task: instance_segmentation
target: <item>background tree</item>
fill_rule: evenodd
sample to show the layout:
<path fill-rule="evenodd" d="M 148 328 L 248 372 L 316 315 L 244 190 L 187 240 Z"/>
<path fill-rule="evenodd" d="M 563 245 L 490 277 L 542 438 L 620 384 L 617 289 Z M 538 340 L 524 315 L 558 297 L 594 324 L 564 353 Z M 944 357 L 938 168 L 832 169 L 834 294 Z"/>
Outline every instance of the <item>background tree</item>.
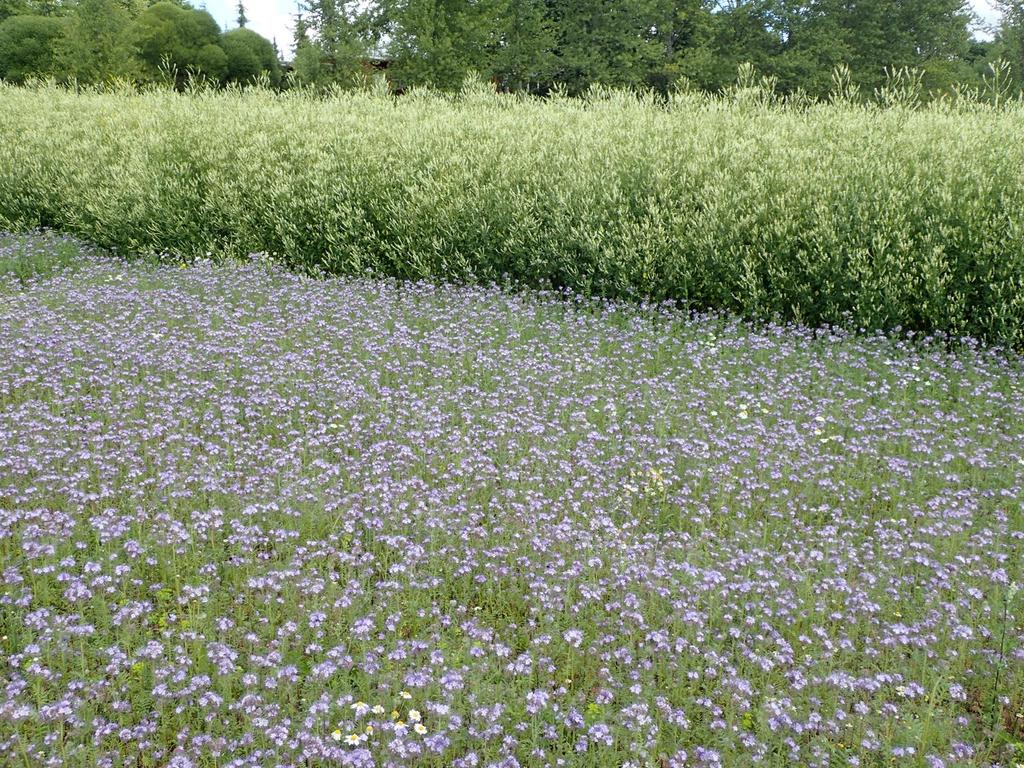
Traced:
<path fill-rule="evenodd" d="M 774 38 L 772 44 L 775 49 L 767 66 L 766 73 L 777 78 L 780 92 L 790 93 L 800 89 L 818 98 L 826 96 L 832 88 L 832 74 L 836 67 L 847 63 L 852 55 L 848 32 L 843 23 L 843 15 L 847 0 L 812 0 L 806 3 L 795 0 L 778 0 L 766 10 L 767 28 Z"/>
<path fill-rule="evenodd" d="M 31 77 L 57 75 L 57 51 L 64 34 L 65 20 L 60 17 L 28 15 L 9 16 L 0 23 L 0 78 L 15 83 L 21 83 Z"/>
<path fill-rule="evenodd" d="M 557 86 L 577 95 L 595 83 L 669 91 L 681 79 L 712 91 L 734 83 L 739 64 L 750 63 L 758 73 L 772 77 L 782 92 L 801 90 L 820 98 L 829 93 L 833 68 L 845 64 L 866 97 L 886 82 L 886 71 L 910 67 L 922 71 L 925 89 L 946 90 L 959 83 L 978 85 L 989 64 L 1002 56 L 1012 62 L 1014 74 L 1024 83 L 1024 0 L 997 0 L 1005 17 L 993 41 L 972 40 L 968 0 L 299 0 L 291 81 L 323 87 L 361 82 L 368 57 L 390 59 L 389 75 L 401 85 L 427 85 L 454 90 L 474 71 L 506 90 L 545 93 Z M 8 60 L 21 56 L 26 63 L 12 66 L 12 72 L 43 71 L 68 79 L 97 83 L 124 74 L 144 81 L 159 78 L 166 61 L 177 73 L 179 87 L 189 71 L 200 71 L 213 81 L 249 82 L 262 71 L 280 83 L 279 55 L 265 38 L 233 32 L 222 35 L 212 17 L 181 0 L 0 0 L 0 22 L 19 16 L 69 19 L 54 60 L 45 25 L 21 22 L 7 32 L 24 40 L 25 52 L 8 52 Z M 245 0 L 236 2 L 238 29 L 248 32 Z"/>
<path fill-rule="evenodd" d="M 320 83 L 323 77 L 321 69 L 321 55 L 318 49 L 313 45 L 308 32 L 308 23 L 301 9 L 296 13 L 294 22 L 293 43 L 294 56 L 291 63 L 292 67 L 291 78 L 294 83 L 300 85 L 316 85 Z"/>
<path fill-rule="evenodd" d="M 29 12 L 25 0 L 0 0 L 0 21 L 15 15 L 23 15 Z"/>
<path fill-rule="evenodd" d="M 487 62 L 488 71 L 480 73 L 491 77 L 501 89 L 518 91 L 543 92 L 550 88 L 554 72 L 554 50 L 556 38 L 556 28 L 546 14 L 547 8 L 544 0 L 507 0 L 497 8 L 497 31 L 485 44 L 485 53 L 480 59 Z"/>
<path fill-rule="evenodd" d="M 238 28 L 227 32 L 222 36 L 220 44 L 227 58 L 226 79 L 231 82 L 250 83 L 265 74 L 276 88 L 281 83 L 281 70 L 277 55 L 271 42 L 252 30 L 244 28 Z"/>
<path fill-rule="evenodd" d="M 948 78 L 949 62 L 962 61 L 969 49 L 971 16 L 963 0 L 862 0 L 856 3 L 841 3 L 832 11 L 842 28 L 849 57 L 847 62 L 859 84 L 869 93 L 884 83 L 887 69 L 907 67 L 932 70 L 932 74 L 924 84 L 928 87 L 940 87 Z"/>
<path fill-rule="evenodd" d="M 849 66 L 858 85 L 868 94 L 885 83 L 887 70 L 910 68 L 924 70 L 924 87 L 940 89 L 955 81 L 976 80 L 973 68 L 967 60 L 971 41 L 969 26 L 971 17 L 964 0 L 741 0 L 721 0 L 714 15 L 716 76 L 702 83 L 706 87 L 720 87 L 731 80 L 740 61 L 751 61 L 759 72 L 777 77 L 780 90 L 787 92 L 800 88 L 820 98 L 828 92 L 832 70 L 841 63 Z"/>
<path fill-rule="evenodd" d="M 509 7 L 505 0 L 480 0 L 472 4 L 459 0 L 385 0 L 379 4 L 373 21 L 378 39 L 386 39 L 388 56 L 392 60 L 394 76 L 405 85 L 430 85 L 449 90 L 458 88 L 471 71 L 486 77 L 492 77 L 497 53 L 502 43 L 503 12 Z M 510 68 L 509 77 L 522 77 L 522 50 L 509 50 L 505 63 Z"/>
<path fill-rule="evenodd" d="M 325 85 L 333 83 L 347 84 L 353 82 L 360 71 L 362 62 L 369 55 L 369 44 L 365 21 L 366 15 L 359 0 L 308 0 L 301 5 L 304 41 L 297 40 L 295 66 L 296 79 L 304 83 Z"/>
<path fill-rule="evenodd" d="M 734 83 L 739 64 L 750 63 L 761 74 L 775 74 L 774 59 L 780 55 L 782 48 L 777 27 L 779 9 L 775 0 L 721 0 L 715 3 L 711 26 L 710 46 L 712 53 L 712 65 L 699 85 L 707 89 L 718 89 Z"/>
<path fill-rule="evenodd" d="M 59 16 L 65 15 L 74 9 L 78 0 L 0 0 L 0 20 L 16 15 Z"/>
<path fill-rule="evenodd" d="M 659 40 L 657 27 L 660 15 L 659 0 L 625 0 L 610 4 L 602 0 L 548 0 L 548 14 L 556 29 L 555 60 L 555 79 L 571 93 L 580 93 L 595 83 L 613 86 L 641 86 L 648 83 L 651 73 L 663 66 L 666 47 L 663 40 Z"/>
<path fill-rule="evenodd" d="M 120 0 L 80 0 L 74 11 L 69 18 L 64 39 L 60 47 L 59 64 L 63 74 L 82 83 L 96 83 L 115 77 L 131 75 L 136 67 L 126 33 L 132 21 L 133 6 Z"/>
<path fill-rule="evenodd" d="M 998 30 L 993 48 L 994 58 L 1001 58 L 1010 64 L 1012 77 L 1020 84 L 1024 84 L 1024 0 L 996 0 L 998 6 L 1002 12 L 1002 20 Z"/>
<path fill-rule="evenodd" d="M 329 84 L 329 80 L 324 70 L 323 63 L 323 58 L 319 50 L 307 40 L 305 43 L 297 47 L 292 61 L 292 79 L 296 85 L 305 86 L 324 86 Z"/>
<path fill-rule="evenodd" d="M 176 84 L 181 87 L 189 73 L 200 73 L 212 80 L 221 81 L 227 73 L 227 57 L 219 45 L 220 29 L 210 13 L 180 6 L 167 0 L 153 4 L 140 14 L 129 31 L 129 39 L 139 59 L 143 77 L 159 79 L 166 63 L 175 70 Z"/>
<path fill-rule="evenodd" d="M 713 61 L 710 46 L 713 21 L 710 8 L 704 0 L 661 0 L 655 7 L 655 18 L 651 33 L 652 39 L 656 40 L 661 49 L 659 60 L 647 75 L 649 85 L 664 94 L 681 80 L 693 83 L 706 82 L 713 67 Z"/>

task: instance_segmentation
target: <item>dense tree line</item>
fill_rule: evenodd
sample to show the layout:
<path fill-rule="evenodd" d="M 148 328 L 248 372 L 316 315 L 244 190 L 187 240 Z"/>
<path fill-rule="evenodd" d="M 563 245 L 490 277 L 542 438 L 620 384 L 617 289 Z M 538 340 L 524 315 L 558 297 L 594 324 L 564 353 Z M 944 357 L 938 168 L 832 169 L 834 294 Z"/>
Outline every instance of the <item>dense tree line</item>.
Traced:
<path fill-rule="evenodd" d="M 1018 81 L 1024 80 L 1024 0 L 995 0 L 996 4 L 1001 7 L 1003 20 L 997 40 L 1000 48 L 999 52 L 1003 59 L 1009 63 L 1013 71 L 1017 76 Z"/>
<path fill-rule="evenodd" d="M 199 76 L 216 83 L 248 83 L 265 76 L 274 86 L 281 83 L 282 68 L 274 44 L 246 27 L 244 5 L 239 3 L 239 27 L 223 33 L 211 15 L 180 0 L 0 0 L 0 77 L 18 84 L 31 77 L 48 77 L 85 84 L 107 82 L 117 79 L 147 82 L 172 78 L 181 86 L 189 76 Z"/>
<path fill-rule="evenodd" d="M 275 45 L 246 27 L 245 5 L 238 2 L 238 27 L 223 33 L 209 14 L 181 0 L 0 0 L 0 77 L 17 82 L 36 75 L 87 83 L 123 78 L 144 82 L 173 76 L 181 84 L 193 72 L 215 82 L 250 82 L 263 75 L 274 84 L 350 85 L 366 78 L 371 59 L 387 59 L 391 81 L 403 86 L 430 85 L 444 89 L 458 88 L 472 72 L 510 91 L 581 93 L 594 84 L 649 88 L 664 92 L 679 85 L 715 90 L 734 82 L 739 65 L 748 62 L 784 94 L 801 90 L 817 98 L 829 92 L 835 68 L 844 64 L 852 73 L 852 86 L 869 95 L 885 82 L 887 70 L 918 69 L 926 91 L 946 90 L 959 84 L 978 85 L 993 61 L 1009 61 L 1012 75 L 1024 83 L 1024 0 L 999 0 L 1004 18 L 993 40 L 981 41 L 971 35 L 972 15 L 965 0 L 567 0 L 298 0 L 293 55 L 285 78 Z"/>
<path fill-rule="evenodd" d="M 978 41 L 971 33 L 973 17 L 966 0 L 594 0 L 375 0 L 308 0 L 297 20 L 295 70 L 300 81 L 340 81 L 358 70 L 357 63 L 373 53 L 390 60 L 392 79 L 404 85 L 431 84 L 444 88 L 455 88 L 473 71 L 509 90 L 582 92 L 594 83 L 665 90 L 682 83 L 715 91 L 735 81 L 738 66 L 747 61 L 785 93 L 801 89 L 817 97 L 828 92 L 835 67 L 845 64 L 853 73 L 854 84 L 869 94 L 886 80 L 886 70 L 909 68 L 920 70 L 925 90 L 942 90 L 959 83 L 978 84 L 992 62 L 1004 58 L 1012 63 L 1017 74 L 1024 74 L 1021 28 L 1024 23 L 1024 0 L 1004 0 L 1004 24 L 993 41 Z"/>

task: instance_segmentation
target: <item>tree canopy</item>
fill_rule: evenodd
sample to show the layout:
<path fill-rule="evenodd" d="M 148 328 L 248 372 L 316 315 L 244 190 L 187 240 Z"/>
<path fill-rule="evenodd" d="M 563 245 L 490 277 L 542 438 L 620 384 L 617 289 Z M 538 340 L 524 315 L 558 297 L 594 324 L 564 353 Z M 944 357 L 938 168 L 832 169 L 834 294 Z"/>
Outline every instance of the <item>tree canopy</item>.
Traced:
<path fill-rule="evenodd" d="M 181 0 L 0 0 L 0 78 L 19 83 L 30 77 L 49 77 L 86 84 L 108 82 L 118 77 L 143 82 L 172 76 L 179 87 L 194 75 L 216 84 L 228 82 L 250 83 L 265 74 L 273 86 L 281 85 L 281 64 L 272 42 L 247 28 L 244 3 L 237 5 L 239 28 L 222 32 L 212 15 Z"/>
<path fill-rule="evenodd" d="M 33 76 L 46 76 L 55 73 L 58 47 L 64 33 L 64 21 L 58 17 L 35 15 L 13 15 L 0 22 L 0 77 L 16 83 L 21 83 Z"/>
<path fill-rule="evenodd" d="M 63 41 L 59 52 L 60 68 L 63 73 L 81 83 L 101 82 L 112 77 L 129 77 L 135 73 L 135 66 L 126 32 L 131 22 L 130 7 L 118 0 L 80 0 L 73 14 L 68 18 Z"/>
<path fill-rule="evenodd" d="M 828 95 L 836 67 L 849 68 L 851 84 L 867 95 L 881 88 L 894 70 L 917 69 L 926 91 L 949 91 L 962 85 L 981 86 L 984 73 L 1000 58 L 1009 62 L 1011 76 L 1024 85 L 1024 0 L 994 0 L 1004 13 L 992 40 L 975 37 L 974 17 L 966 0 L 563 0 L 296 0 L 293 55 L 288 67 L 282 65 L 275 45 L 251 30 L 245 2 L 235 4 L 235 28 L 223 32 L 211 15 L 183 0 L 0 0 L 0 77 L 17 82 L 36 75 L 93 84 L 123 77 L 145 82 L 172 74 L 180 87 L 194 74 L 214 83 L 250 83 L 265 76 L 274 85 L 348 86 L 359 82 L 384 59 L 390 80 L 402 88 L 425 85 L 452 91 L 473 73 L 506 90 L 579 94 L 596 84 L 654 89 L 664 93 L 681 86 L 718 90 L 734 83 L 740 65 L 750 65 L 785 93 L 804 92 L 816 98 Z"/>
<path fill-rule="evenodd" d="M 923 71 L 925 88 L 943 89 L 959 82 L 978 84 L 978 57 L 995 57 L 998 46 L 971 38 L 973 17 L 966 0 L 736 0 L 480 0 L 470 3 L 447 0 L 379 0 L 363 6 L 364 33 L 393 64 L 393 76 L 404 85 L 428 84 L 441 88 L 456 88 L 471 70 L 504 88 L 545 92 L 555 87 L 579 94 L 594 84 L 646 87 L 666 91 L 682 80 L 706 89 L 719 89 L 734 82 L 740 64 L 749 63 L 762 74 L 775 79 L 783 92 L 803 91 L 821 97 L 830 89 L 833 70 L 840 65 L 848 66 L 857 85 L 868 93 L 884 83 L 888 72 L 908 67 Z M 308 2 L 304 34 L 316 41 L 339 15 L 352 19 L 357 15 L 342 10 L 353 4 L 336 0 Z M 1012 41 L 1024 18 L 1008 12 L 1001 39 Z M 1019 8 L 1024 0 L 1002 0 Z"/>
<path fill-rule="evenodd" d="M 240 27 L 223 34 L 220 44 L 226 55 L 227 63 L 226 76 L 228 80 L 240 83 L 253 82 L 265 74 L 272 85 L 279 86 L 281 79 L 281 68 L 272 43 L 251 29 Z"/>
<path fill-rule="evenodd" d="M 158 2 L 141 13 L 130 29 L 130 40 L 142 63 L 145 73 L 152 78 L 160 77 L 161 72 L 168 71 L 180 79 L 190 72 L 201 73 L 213 79 L 220 79 L 226 74 L 227 62 L 225 52 L 217 46 L 221 31 L 216 22 L 209 13 L 167 2 Z M 210 49 L 218 49 L 219 54 Z"/>

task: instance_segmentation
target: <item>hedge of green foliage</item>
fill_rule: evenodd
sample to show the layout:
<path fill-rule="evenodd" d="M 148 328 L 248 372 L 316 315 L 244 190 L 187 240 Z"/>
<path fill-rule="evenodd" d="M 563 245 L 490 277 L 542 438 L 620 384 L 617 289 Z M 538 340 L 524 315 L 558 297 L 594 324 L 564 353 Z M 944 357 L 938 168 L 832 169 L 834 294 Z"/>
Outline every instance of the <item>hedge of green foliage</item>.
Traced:
<path fill-rule="evenodd" d="M 610 296 L 634 296 L 802 322 L 968 335 L 1012 346 L 1024 344 L 1024 104 L 944 99 L 921 107 L 891 91 L 887 104 L 779 102 L 762 89 L 738 87 L 725 95 L 680 94 L 666 104 L 624 92 L 596 92 L 586 99 L 512 97 L 469 86 L 456 98 L 420 92 L 398 97 L 371 90 L 322 98 L 300 92 L 80 93 L 45 86 L 23 89 L 0 87 L 0 227 L 52 227 L 127 251 L 164 251 L 184 256 L 268 253 L 296 268 L 334 273 L 481 281 L 506 280 Z"/>

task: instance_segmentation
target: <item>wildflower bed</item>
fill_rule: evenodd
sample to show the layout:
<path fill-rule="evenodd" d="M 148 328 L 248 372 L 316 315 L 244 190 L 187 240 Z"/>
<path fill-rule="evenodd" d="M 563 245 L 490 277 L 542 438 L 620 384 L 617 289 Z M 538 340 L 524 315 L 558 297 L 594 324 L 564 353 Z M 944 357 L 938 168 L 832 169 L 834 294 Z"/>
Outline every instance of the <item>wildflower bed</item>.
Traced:
<path fill-rule="evenodd" d="M 37 279 L 7 271 L 0 286 L 0 686 L 0 753 L 15 766 L 478 766 L 1009 765 L 1024 758 L 1024 597 L 1019 593 L 1024 535 L 1024 392 L 1014 359 L 966 345 L 953 353 L 904 341 L 683 316 L 667 308 L 591 303 L 555 295 L 371 280 L 309 280 L 260 264 L 182 267 L 117 261 L 83 249 L 74 266 Z M 0 245 L 0 264 L 40 263 L 71 244 L 46 238 L 9 238 Z"/>

